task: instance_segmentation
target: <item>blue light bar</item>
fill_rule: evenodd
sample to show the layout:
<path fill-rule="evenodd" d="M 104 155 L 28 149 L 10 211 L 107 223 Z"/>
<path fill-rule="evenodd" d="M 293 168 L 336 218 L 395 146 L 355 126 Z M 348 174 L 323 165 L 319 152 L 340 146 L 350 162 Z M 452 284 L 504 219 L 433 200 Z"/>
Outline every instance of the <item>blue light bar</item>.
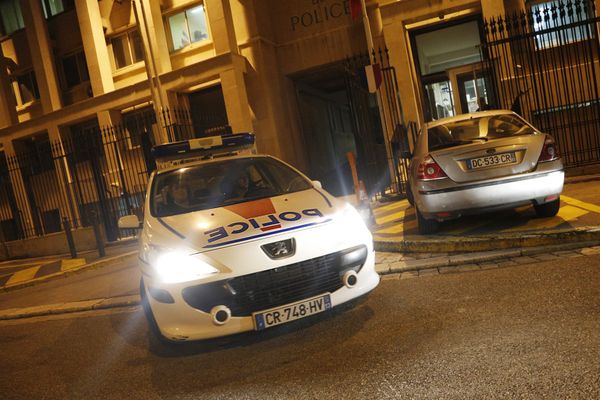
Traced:
<path fill-rule="evenodd" d="M 193 155 L 201 155 L 208 156 L 219 153 L 227 152 L 231 152 L 253 146 L 255 142 L 255 135 L 252 133 L 238 133 L 234 134 L 230 134 L 193 139 L 157 145 L 152 148 L 152 153 L 155 158 L 175 158 Z"/>

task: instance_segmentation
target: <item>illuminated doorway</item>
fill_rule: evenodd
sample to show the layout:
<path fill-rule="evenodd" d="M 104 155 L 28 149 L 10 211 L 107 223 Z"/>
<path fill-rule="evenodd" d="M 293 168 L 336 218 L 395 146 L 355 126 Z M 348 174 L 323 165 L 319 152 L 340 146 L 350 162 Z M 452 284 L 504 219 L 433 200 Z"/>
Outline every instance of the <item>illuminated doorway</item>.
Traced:
<path fill-rule="evenodd" d="M 484 109 L 493 108 L 494 101 L 487 75 L 482 66 L 481 45 L 482 41 L 481 18 L 478 16 L 427 27 L 410 32 L 414 58 L 417 72 L 421 84 L 423 113 L 426 121 L 429 121 Z"/>

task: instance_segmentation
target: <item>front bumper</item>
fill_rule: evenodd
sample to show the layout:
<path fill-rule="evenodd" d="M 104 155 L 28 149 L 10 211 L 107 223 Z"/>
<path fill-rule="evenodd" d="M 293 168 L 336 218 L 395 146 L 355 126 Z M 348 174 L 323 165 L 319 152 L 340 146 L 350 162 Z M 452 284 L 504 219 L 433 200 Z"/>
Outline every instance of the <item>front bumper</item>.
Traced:
<path fill-rule="evenodd" d="M 439 218 L 438 214 L 447 213 L 457 216 L 467 213 L 471 210 L 481 210 L 502 208 L 503 206 L 512 207 L 521 204 L 534 202 L 542 203 L 547 196 L 557 195 L 562 192 L 564 181 L 564 170 L 529 175 L 516 178 L 440 189 L 420 190 L 415 194 L 415 201 L 420 213 L 426 218 Z"/>
<path fill-rule="evenodd" d="M 180 341 L 198 340 L 229 335 L 255 330 L 254 321 L 252 315 L 237 316 L 233 314 L 225 324 L 220 325 L 215 323 L 210 313 L 200 309 L 199 305 L 191 306 L 189 291 L 187 297 L 184 293 L 192 287 L 201 287 L 197 285 L 162 285 L 158 282 L 154 282 L 150 279 L 145 278 L 146 290 L 150 287 L 157 289 L 167 290 L 175 301 L 169 304 L 158 301 L 151 296 L 147 297 L 161 334 L 169 340 Z M 375 261 L 374 252 L 369 249 L 366 260 L 357 275 L 357 284 L 350 288 L 343 286 L 330 293 L 332 306 L 333 307 L 368 293 L 378 285 L 380 279 L 374 268 Z M 289 303 L 287 301 L 282 304 L 277 304 L 277 307 Z M 304 297 L 309 299 L 311 293 Z"/>

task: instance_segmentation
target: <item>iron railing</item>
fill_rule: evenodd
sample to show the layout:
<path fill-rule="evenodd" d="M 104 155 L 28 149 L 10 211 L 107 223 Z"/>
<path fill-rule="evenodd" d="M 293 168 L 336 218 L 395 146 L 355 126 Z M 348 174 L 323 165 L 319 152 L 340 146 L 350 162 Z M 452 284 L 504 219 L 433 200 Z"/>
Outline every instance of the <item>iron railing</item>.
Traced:
<path fill-rule="evenodd" d="M 92 225 L 96 219 L 101 225 L 107 240 L 113 241 L 133 233 L 117 229 L 118 217 L 130 214 L 136 214 L 141 217 L 145 192 L 149 176 L 156 166 L 150 150 L 161 132 L 173 140 L 181 140 L 232 131 L 228 125 L 215 125 L 215 121 L 222 122 L 222 118 L 194 118 L 185 110 L 166 110 L 157 115 L 153 112 L 145 112 L 126 117 L 121 124 L 101 127 L 93 124 L 84 129 L 64 130 L 60 140 L 50 141 L 47 135 L 42 135 L 16 146 L 16 154 L 8 157 L 0 152 L 0 241 L 18 240 L 63 231 L 65 221 L 75 229 Z"/>
<path fill-rule="evenodd" d="M 600 162 L 600 98 L 598 76 L 600 46 L 597 31 L 600 18 L 596 17 L 593 0 L 559 0 L 539 4 L 529 5 L 527 10 L 521 13 L 491 18 L 485 21 L 484 26 L 486 40 L 482 47 L 484 58 L 495 83 L 494 92 L 497 98 L 493 106 L 515 110 L 543 131 L 552 134 L 556 139 L 566 167 L 574 167 Z"/>

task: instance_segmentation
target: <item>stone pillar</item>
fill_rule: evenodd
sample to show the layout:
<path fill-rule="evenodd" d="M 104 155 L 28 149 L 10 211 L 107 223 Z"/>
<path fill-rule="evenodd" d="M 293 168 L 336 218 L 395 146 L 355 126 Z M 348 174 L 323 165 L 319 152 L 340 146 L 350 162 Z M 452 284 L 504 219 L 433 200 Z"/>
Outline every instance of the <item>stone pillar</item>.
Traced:
<path fill-rule="evenodd" d="M 40 94 L 40 98 L 43 112 L 48 113 L 60 109 L 62 106 L 61 95 L 54 58 L 45 18 L 43 12 L 42 6 L 40 0 L 21 0 L 21 7 L 24 20 L 27 39 L 36 78 Z"/>
<path fill-rule="evenodd" d="M 152 46 L 152 51 L 154 55 L 158 74 L 160 75 L 171 71 L 172 69 L 168 44 L 160 5 L 161 1 L 147 0 L 139 0 L 142 2 L 146 17 L 147 28 L 151 35 L 150 45 Z"/>
<path fill-rule="evenodd" d="M 112 71 L 105 38 L 99 6 L 97 0 L 76 0 L 75 5 L 82 38 L 85 55 L 93 94 L 97 96 L 114 90 L 114 82 L 112 76 Z"/>
<path fill-rule="evenodd" d="M 169 137 L 168 132 L 163 125 L 161 116 L 164 109 L 168 103 L 167 96 L 161 85 L 160 75 L 171 70 L 170 56 L 165 36 L 159 2 L 151 2 L 147 0 L 134 0 L 135 15 L 144 49 L 145 61 L 145 65 L 151 91 L 154 111 L 157 117 L 158 128 L 155 132 L 155 143 L 165 143 L 169 141 Z"/>
<path fill-rule="evenodd" d="M 236 68 L 220 73 L 220 78 L 229 124 L 232 128 L 233 132 L 249 132 L 253 131 L 253 115 L 251 115 L 246 86 L 244 78 L 244 73 L 238 69 Z"/>
<path fill-rule="evenodd" d="M 233 20 L 232 12 L 229 0 L 205 0 L 204 4 L 207 10 L 208 20 L 211 32 L 211 36 L 216 54 L 232 53 L 234 56 L 233 69 L 220 73 L 220 79 L 229 123 L 234 132 L 253 131 L 253 123 L 254 117 L 251 113 L 246 84 L 245 79 L 245 59 L 236 56 L 239 54 L 235 32 L 235 26 Z"/>
<path fill-rule="evenodd" d="M 235 31 L 235 27 L 229 0 L 205 0 L 204 3 L 207 11 L 208 21 L 215 50 L 216 55 L 229 52 L 236 54 L 238 53 L 237 41 Z"/>
<path fill-rule="evenodd" d="M 14 194 L 18 209 L 20 214 L 14 216 L 18 221 L 21 228 L 24 232 L 25 237 L 34 236 L 36 235 L 35 225 L 34 225 L 32 212 L 21 171 L 18 167 L 18 161 L 16 158 L 16 153 L 12 141 L 8 138 L 2 138 L 0 141 L 3 147 L 7 160 L 12 159 L 9 162 L 9 173 Z"/>
<path fill-rule="evenodd" d="M 72 227 L 76 228 L 81 222 L 81 217 L 79 211 L 78 203 L 76 199 L 74 183 L 71 175 L 63 146 L 59 127 L 54 125 L 47 128 L 50 143 L 52 144 L 52 156 L 54 160 L 54 164 L 61 197 L 65 202 L 61 201 L 60 210 L 61 216 L 65 216 L 71 221 Z"/>
<path fill-rule="evenodd" d="M 2 46 L 0 46 L 0 128 L 18 124 L 18 116 L 16 110 L 16 102 L 12 85 L 8 74 L 7 63 L 2 51 Z"/>

